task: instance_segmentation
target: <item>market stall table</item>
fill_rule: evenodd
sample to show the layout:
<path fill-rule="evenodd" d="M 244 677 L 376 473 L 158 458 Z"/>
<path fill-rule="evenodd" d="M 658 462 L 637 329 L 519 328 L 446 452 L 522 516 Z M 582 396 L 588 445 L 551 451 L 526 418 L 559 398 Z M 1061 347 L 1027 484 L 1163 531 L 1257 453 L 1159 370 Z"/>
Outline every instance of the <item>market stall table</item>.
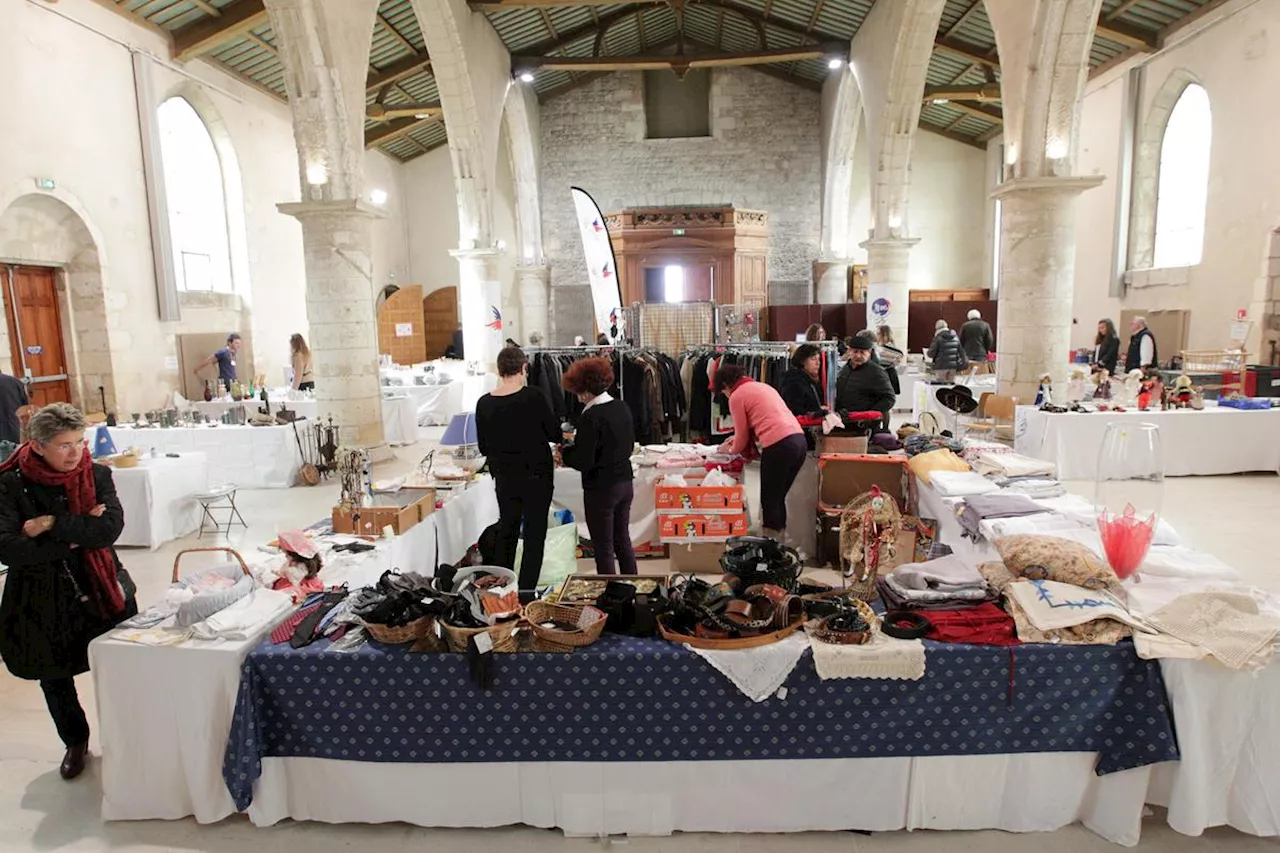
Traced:
<path fill-rule="evenodd" d="M 207 425 L 194 427 L 153 428 L 111 427 L 110 434 L 116 448 L 121 451 L 134 447 L 146 452 L 153 448 L 161 455 L 171 452 L 205 452 L 211 469 L 210 485 L 233 484 L 241 488 L 261 488 L 272 489 L 289 488 L 296 484 L 301 463 L 293 427 L 280 426 L 252 427 L 246 426 Z"/>
<path fill-rule="evenodd" d="M 193 495 L 207 491 L 209 478 L 207 455 L 202 452 L 185 452 L 174 458 L 164 456 L 155 458 L 143 457 L 135 468 L 113 468 L 113 478 L 119 500 L 124 510 L 125 525 L 116 545 L 155 549 L 164 543 L 195 531 L 199 525 L 201 510 Z"/>
<path fill-rule="evenodd" d="M 105 820 L 176 819 L 192 815 L 200 822 L 218 822 L 235 811 L 221 771 L 243 660 L 272 626 L 264 626 L 257 636 L 245 641 L 187 641 L 176 646 L 148 646 L 114 639 L 109 633 L 93 641 L 89 651 L 98 710 L 98 738 L 101 745 L 102 815 Z M 406 533 L 361 556 L 346 555 L 321 573 L 329 584 L 346 583 L 352 588 L 375 582 L 388 568 L 432 574 L 437 560 L 457 560 L 498 515 L 492 479 L 482 478 Z"/>
<path fill-rule="evenodd" d="M 917 380 L 912 391 L 911 405 L 913 422 L 918 423 L 921 416 L 927 411 L 932 412 L 938 416 L 943 428 L 950 429 L 955 415 L 939 403 L 936 396 L 936 390 L 946 384 L 930 384 L 927 375 Z M 980 375 L 971 377 L 959 376 L 955 384 L 968 386 L 975 400 L 980 400 L 983 393 L 995 393 L 997 389 L 997 378 L 993 375 Z"/>
<path fill-rule="evenodd" d="M 1096 480 L 1103 437 L 1109 423 L 1151 423 L 1159 426 L 1166 476 L 1209 475 L 1280 471 L 1280 410 L 1243 411 L 1209 404 L 1203 411 L 1182 410 L 1079 413 L 1048 413 L 1029 406 L 1018 406 L 1015 417 L 1015 449 L 1021 453 L 1056 463 L 1059 480 Z"/>
<path fill-rule="evenodd" d="M 418 440 L 417 401 L 402 389 L 387 389 L 383 390 L 382 403 L 382 415 L 386 441 L 393 446 L 412 444 Z M 314 422 L 320 418 L 322 404 L 313 398 L 293 400 L 288 399 L 287 392 L 269 392 L 270 408 L 273 414 L 278 412 L 282 406 L 294 411 L 299 419 Z M 196 402 L 191 405 L 207 418 L 217 419 L 233 408 L 243 408 L 248 417 L 258 412 L 262 405 L 261 400 L 255 399 L 242 401 L 222 400 Z"/>

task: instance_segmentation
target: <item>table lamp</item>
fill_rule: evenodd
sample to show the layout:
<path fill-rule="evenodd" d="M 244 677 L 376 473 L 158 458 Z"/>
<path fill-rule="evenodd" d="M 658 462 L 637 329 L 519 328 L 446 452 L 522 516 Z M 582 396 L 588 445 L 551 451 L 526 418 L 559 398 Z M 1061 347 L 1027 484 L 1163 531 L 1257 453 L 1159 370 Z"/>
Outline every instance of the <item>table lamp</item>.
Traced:
<path fill-rule="evenodd" d="M 95 437 L 93 443 L 92 457 L 96 459 L 108 456 L 116 455 L 117 451 L 109 430 L 106 425 L 99 425 L 96 430 Z"/>
<path fill-rule="evenodd" d="M 440 442 L 441 447 L 452 447 L 452 460 L 458 467 L 471 473 L 477 472 L 483 463 L 479 450 L 474 412 L 465 412 L 453 415 Z"/>

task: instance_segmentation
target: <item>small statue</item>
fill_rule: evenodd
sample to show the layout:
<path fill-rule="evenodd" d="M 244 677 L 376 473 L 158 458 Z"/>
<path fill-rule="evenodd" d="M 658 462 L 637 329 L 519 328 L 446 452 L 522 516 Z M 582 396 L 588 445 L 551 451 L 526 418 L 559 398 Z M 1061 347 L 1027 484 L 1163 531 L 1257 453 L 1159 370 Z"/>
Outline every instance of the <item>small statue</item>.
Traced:
<path fill-rule="evenodd" d="M 1139 369 L 1134 369 L 1126 374 L 1124 382 L 1124 405 L 1128 407 L 1133 407 L 1137 405 L 1137 399 L 1141 389 L 1141 385 L 1143 378 L 1143 371 Z"/>
<path fill-rule="evenodd" d="M 1102 369 L 1093 374 L 1093 379 L 1097 386 L 1093 395 L 1094 400 L 1110 400 L 1112 396 L 1111 391 L 1111 384 L 1109 371 Z"/>
<path fill-rule="evenodd" d="M 1038 390 L 1035 402 L 1036 406 L 1052 405 L 1052 380 L 1050 375 L 1046 373 L 1041 376 Z"/>
<path fill-rule="evenodd" d="M 1182 373 L 1175 381 L 1170 394 L 1170 403 L 1173 408 L 1193 408 L 1192 403 L 1196 392 L 1188 375 Z"/>
<path fill-rule="evenodd" d="M 1086 371 L 1084 366 L 1077 365 L 1072 367 L 1067 387 L 1067 401 L 1072 404 L 1077 404 L 1086 398 Z"/>

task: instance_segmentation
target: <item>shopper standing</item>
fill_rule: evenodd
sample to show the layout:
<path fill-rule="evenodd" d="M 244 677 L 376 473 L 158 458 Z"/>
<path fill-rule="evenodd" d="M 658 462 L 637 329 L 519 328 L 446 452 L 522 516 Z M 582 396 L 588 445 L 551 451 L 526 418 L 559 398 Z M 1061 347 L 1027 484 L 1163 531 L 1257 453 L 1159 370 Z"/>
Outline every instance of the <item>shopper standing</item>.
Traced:
<path fill-rule="evenodd" d="M 293 374 L 292 383 L 293 389 L 300 391 L 314 391 L 315 386 L 311 352 L 303 336 L 295 333 L 290 337 L 291 362 Z"/>
<path fill-rule="evenodd" d="M 608 358 L 599 357 L 580 360 L 572 364 L 561 380 L 564 389 L 575 395 L 584 406 L 573 442 L 561 450 L 564 464 L 581 472 L 585 517 L 594 551 L 597 574 L 615 574 L 615 553 L 621 574 L 634 575 L 639 572 L 629 531 L 630 515 L 634 494 L 631 458 L 635 442 L 632 414 L 628 406 L 607 393 L 614 381 L 614 372 Z"/>
<path fill-rule="evenodd" d="M 1134 318 L 1131 324 L 1131 335 L 1125 365 L 1125 372 L 1156 366 L 1158 362 L 1158 352 L 1154 335 L 1148 327 L 1144 317 L 1139 316 Z"/>
<path fill-rule="evenodd" d="M 498 387 L 478 400 L 476 408 L 477 439 L 480 452 L 486 459 L 494 479 L 499 512 L 496 550 L 498 565 L 513 569 L 522 526 L 524 547 L 518 575 L 522 599 L 531 598 L 541 572 L 553 486 L 553 459 L 550 445 L 561 440 L 560 428 L 545 397 L 539 392 L 527 387 L 528 361 L 522 349 L 507 346 L 497 355 Z"/>
<path fill-rule="evenodd" d="M 218 381 L 220 389 L 224 389 L 229 392 L 232 384 L 237 381 L 237 374 L 236 357 L 242 346 L 242 339 L 240 334 L 234 332 L 228 335 L 225 346 L 204 359 L 196 366 L 194 373 L 199 376 L 200 371 L 216 362 L 218 369 Z"/>
<path fill-rule="evenodd" d="M 15 445 L 21 443 L 21 426 L 18 410 L 29 404 L 26 386 L 21 380 L 6 374 L 0 374 L 0 442 L 9 442 Z"/>
<path fill-rule="evenodd" d="M 869 332 L 863 331 L 851 338 L 846 353 L 846 363 L 837 376 L 835 410 L 841 412 L 878 411 L 882 414 L 879 431 L 886 431 L 889 427 L 890 413 L 898 400 L 887 371 L 874 357 L 875 339 Z"/>
<path fill-rule="evenodd" d="M 939 319 L 935 325 L 935 336 L 927 353 L 935 376 L 945 382 L 953 381 L 956 373 L 967 369 L 967 358 L 955 331 L 951 330 L 945 320 Z"/>
<path fill-rule="evenodd" d="M 780 394 L 790 411 L 796 416 L 821 415 L 825 407 L 823 391 L 820 382 L 822 355 L 820 348 L 813 344 L 806 343 L 799 346 L 791 356 L 789 369 L 783 374 L 779 387 Z"/>
<path fill-rule="evenodd" d="M 786 527 L 786 497 L 807 456 L 807 443 L 800 425 L 777 391 L 770 386 L 744 376 L 742 366 L 728 363 L 715 371 L 713 392 L 727 395 L 734 426 L 734 434 L 729 448 L 732 453 L 746 455 L 753 452 L 756 444 L 760 445 L 761 475 L 761 501 L 763 535 L 782 541 Z"/>
<path fill-rule="evenodd" d="M 824 328 L 821 324 L 815 323 L 810 325 L 806 331 L 804 338 L 805 342 L 821 342 L 826 340 L 826 332 Z"/>
<path fill-rule="evenodd" d="M 66 749 L 59 773 L 67 781 L 81 774 L 87 761 L 90 729 L 77 694 L 74 677 L 89 670 L 87 650 L 90 640 L 137 612 L 134 587 L 112 547 L 123 529 L 124 517 L 109 468 L 92 464 L 86 440 L 84 415 L 68 404 L 56 403 L 38 411 L 27 426 L 31 438 L 0 466 L 0 559 L 9 569 L 0 606 L 0 653 L 8 670 L 18 678 L 39 681 L 50 713 Z"/>
<path fill-rule="evenodd" d="M 989 360 L 988 354 L 995 351 L 995 344 L 993 332 L 988 322 L 981 318 L 980 312 L 976 309 L 971 309 L 967 315 L 967 320 L 961 328 L 959 335 L 962 347 L 968 360 L 977 363 L 985 372 Z"/>
<path fill-rule="evenodd" d="M 1102 319 L 1098 324 L 1094 355 L 1092 362 L 1095 372 L 1105 369 L 1110 377 L 1115 375 L 1118 362 L 1120 342 L 1114 323 L 1111 319 Z"/>

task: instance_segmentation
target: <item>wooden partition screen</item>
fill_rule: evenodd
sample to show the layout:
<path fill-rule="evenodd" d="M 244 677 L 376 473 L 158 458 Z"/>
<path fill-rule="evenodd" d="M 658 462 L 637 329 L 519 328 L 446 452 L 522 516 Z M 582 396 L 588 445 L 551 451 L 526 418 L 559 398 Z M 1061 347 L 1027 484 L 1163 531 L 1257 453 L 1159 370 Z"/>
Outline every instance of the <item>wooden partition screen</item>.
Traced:
<path fill-rule="evenodd" d="M 423 306 L 423 295 L 421 285 L 404 286 L 385 300 L 377 312 L 379 352 L 390 355 L 394 363 L 404 365 L 418 364 L 427 359 Z"/>
<path fill-rule="evenodd" d="M 451 343 L 453 332 L 457 328 L 459 319 L 458 292 L 456 287 L 447 287 L 435 290 L 427 294 L 422 302 L 424 319 L 426 355 L 427 359 L 441 358 Z"/>
<path fill-rule="evenodd" d="M 908 315 L 908 350 L 912 353 L 918 353 L 923 349 L 927 349 L 933 340 L 936 321 L 940 319 L 946 320 L 949 326 L 958 332 L 967 319 L 967 313 L 974 308 L 981 312 L 981 317 L 991 325 L 994 334 L 998 341 L 998 302 L 990 300 L 980 301 L 921 301 L 913 299 L 909 304 Z"/>

